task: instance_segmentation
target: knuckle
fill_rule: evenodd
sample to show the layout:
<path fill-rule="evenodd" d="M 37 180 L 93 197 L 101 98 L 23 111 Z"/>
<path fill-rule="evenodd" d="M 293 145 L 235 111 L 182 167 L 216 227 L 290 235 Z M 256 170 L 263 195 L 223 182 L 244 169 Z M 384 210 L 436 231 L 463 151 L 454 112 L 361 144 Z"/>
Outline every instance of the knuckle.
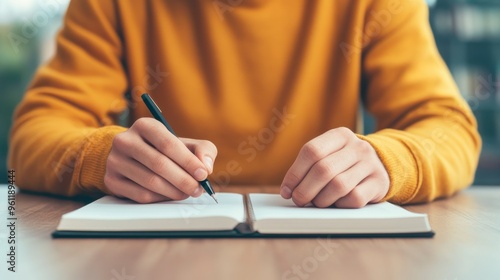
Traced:
<path fill-rule="evenodd" d="M 201 145 L 204 148 L 208 150 L 213 151 L 216 155 L 218 152 L 216 145 L 210 141 L 206 140 L 202 140 Z"/>
<path fill-rule="evenodd" d="M 179 188 L 184 189 L 190 193 L 194 191 L 197 187 L 198 183 L 192 177 L 185 175 L 187 176 L 180 176 L 177 184 Z"/>
<path fill-rule="evenodd" d="M 338 133 L 338 134 L 348 138 L 354 135 L 353 134 L 353 133 L 349 128 L 345 127 L 339 127 L 335 129 L 335 132 Z"/>
<path fill-rule="evenodd" d="M 386 175 L 380 176 L 376 175 L 372 178 L 374 178 L 373 183 L 373 187 L 376 188 L 381 191 L 387 192 L 389 188 L 391 183 L 390 178 Z"/>
<path fill-rule="evenodd" d="M 330 204 L 332 203 L 329 203 L 325 200 L 320 199 L 316 198 L 312 201 L 312 202 L 315 207 L 322 208 L 326 208 L 332 205 Z"/>
<path fill-rule="evenodd" d="M 150 126 L 150 120 L 149 122 L 148 118 L 140 118 L 136 120 L 132 126 L 134 128 L 136 128 L 140 130 L 149 128 Z"/>
<path fill-rule="evenodd" d="M 193 193 L 198 187 L 199 183 L 193 178 L 190 175 L 186 174 L 180 174 L 182 175 L 177 175 L 171 179 L 172 185 L 178 190 L 180 190 L 176 193 L 180 194 L 179 199 L 185 195 L 188 195 Z"/>
<path fill-rule="evenodd" d="M 169 198 L 171 198 L 173 200 L 183 200 L 189 197 L 190 196 L 186 194 L 181 192 L 176 192 L 172 194 L 171 194 Z"/>
<path fill-rule="evenodd" d="M 116 165 L 117 161 L 116 157 L 112 150 L 108 156 L 106 161 L 106 165 L 105 174 L 107 174 L 113 170 Z"/>
<path fill-rule="evenodd" d="M 347 194 L 350 190 L 349 186 L 348 185 L 348 180 L 341 174 L 332 179 L 332 183 L 336 191 L 337 191 L 341 194 Z"/>
<path fill-rule="evenodd" d="M 381 183 L 384 188 L 388 189 L 391 183 L 391 182 L 390 178 L 388 174 L 385 170 L 385 169 L 381 172 L 383 172 L 383 177 L 382 175 Z"/>
<path fill-rule="evenodd" d="M 173 137 L 164 137 L 160 142 L 158 145 L 160 146 L 156 148 L 164 153 L 165 153 L 171 150 L 176 150 L 175 144 L 176 146 L 176 140 L 175 136 L 171 135 Z"/>
<path fill-rule="evenodd" d="M 145 204 L 147 203 L 151 203 L 155 201 L 155 196 L 152 194 L 154 193 L 144 191 L 137 195 L 134 199 L 136 202 Z"/>
<path fill-rule="evenodd" d="M 119 150 L 124 150 L 128 149 L 129 145 L 131 144 L 128 140 L 125 133 L 120 133 L 114 136 L 116 137 L 113 138 L 112 147 L 113 147 Z"/>
<path fill-rule="evenodd" d="M 287 186 L 291 186 L 291 187 L 295 186 L 299 183 L 301 179 L 296 173 L 292 172 L 288 172 L 285 177 L 284 182 L 283 184 Z"/>
<path fill-rule="evenodd" d="M 180 187 L 184 186 L 189 183 L 190 179 L 194 180 L 193 175 L 194 177 L 194 172 L 199 168 L 204 168 L 204 166 L 198 158 L 191 154 L 185 158 L 183 158 L 177 161 L 177 164 L 184 170 L 188 173 L 188 175 L 182 174 L 177 174 L 172 178 L 174 183 L 176 181 L 176 185 Z"/>
<path fill-rule="evenodd" d="M 151 163 L 152 164 L 152 168 L 155 172 L 160 173 L 158 172 L 163 171 L 167 170 L 168 172 L 168 164 L 166 159 L 165 156 L 161 155 L 154 156 Z"/>
<path fill-rule="evenodd" d="M 323 157 L 323 151 L 321 147 L 313 142 L 309 142 L 305 144 L 302 149 L 302 153 L 304 157 L 305 158 L 311 161 L 315 162 L 319 160 Z"/>
<path fill-rule="evenodd" d="M 145 182 L 147 188 L 155 188 L 161 187 L 162 183 L 162 180 L 158 175 L 154 174 L 149 174 L 151 175 L 146 175 Z"/>
<path fill-rule="evenodd" d="M 185 158 L 183 163 L 182 166 L 184 168 L 190 173 L 194 172 L 196 169 L 201 167 L 202 166 L 203 166 L 200 160 L 193 155 L 191 154 Z"/>
<path fill-rule="evenodd" d="M 292 194 L 293 201 L 297 203 L 299 205 L 304 205 L 308 203 L 309 197 L 306 191 L 302 189 L 299 188 L 299 189 L 294 190 Z"/>
<path fill-rule="evenodd" d="M 357 146 L 360 152 L 365 155 L 371 153 L 373 150 L 371 144 L 370 144 L 366 141 L 359 139 L 358 143 L 357 141 Z"/>
<path fill-rule="evenodd" d="M 349 207 L 355 208 L 359 208 L 363 207 L 367 204 L 367 200 L 366 199 L 360 192 L 355 189 L 350 193 L 349 202 Z"/>
<path fill-rule="evenodd" d="M 321 179 L 331 179 L 333 176 L 333 167 L 328 163 L 324 161 L 318 161 L 313 167 L 311 171 L 315 173 L 312 173 L 317 177 Z"/>
<path fill-rule="evenodd" d="M 107 188 L 111 191 L 114 192 L 115 182 L 115 178 L 112 176 L 107 172 L 106 172 L 104 176 L 104 183 Z"/>
<path fill-rule="evenodd" d="M 359 160 L 363 159 L 367 159 L 371 160 L 373 155 L 371 145 L 367 142 L 363 140 L 359 139 L 353 145 L 354 151 L 353 155 Z"/>

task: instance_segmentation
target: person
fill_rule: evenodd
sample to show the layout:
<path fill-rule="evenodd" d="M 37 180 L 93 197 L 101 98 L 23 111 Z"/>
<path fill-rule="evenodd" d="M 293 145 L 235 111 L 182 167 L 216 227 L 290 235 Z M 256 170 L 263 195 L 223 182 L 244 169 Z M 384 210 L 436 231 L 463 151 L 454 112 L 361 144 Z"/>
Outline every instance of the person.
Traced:
<path fill-rule="evenodd" d="M 383 0 L 349 1 L 223 1 L 121 1 L 73 0 L 69 6 L 62 30 L 58 36 L 56 54 L 48 64 L 40 68 L 15 113 L 10 141 L 9 166 L 17 172 L 16 181 L 20 189 L 71 196 L 81 195 L 110 194 L 143 203 L 200 196 L 203 192 L 197 181 L 208 178 L 227 192 L 235 185 L 276 186 L 273 191 L 301 206 L 311 203 L 318 207 L 358 208 L 367 204 L 388 201 L 399 204 L 426 202 L 451 195 L 472 183 L 481 145 L 474 116 L 459 92 L 436 48 L 428 22 L 428 8 L 423 1 Z M 181 138 L 177 138 L 150 115 L 139 96 L 145 91 L 151 95 Z M 376 119 L 376 132 L 363 136 L 358 125 L 360 105 Z"/>

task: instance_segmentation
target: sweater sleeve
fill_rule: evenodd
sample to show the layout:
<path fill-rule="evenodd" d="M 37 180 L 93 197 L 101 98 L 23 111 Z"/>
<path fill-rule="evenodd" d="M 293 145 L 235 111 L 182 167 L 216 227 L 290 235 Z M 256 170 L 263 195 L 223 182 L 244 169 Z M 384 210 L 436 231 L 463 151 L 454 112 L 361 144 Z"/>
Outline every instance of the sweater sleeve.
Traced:
<path fill-rule="evenodd" d="M 368 11 L 364 28 L 362 55 L 364 102 L 368 111 L 375 117 L 377 124 L 376 133 L 362 137 L 374 147 L 387 170 L 391 181 L 390 189 L 385 199 L 398 204 L 426 202 L 441 197 L 446 197 L 467 186 L 472 182 L 477 165 L 481 143 L 475 118 L 467 104 L 460 94 L 446 66 L 439 55 L 428 22 L 428 11 L 425 1 L 389 1 L 374 1 Z"/>
<path fill-rule="evenodd" d="M 57 53 L 49 63 L 39 69 L 24 98 L 16 109 L 10 137 L 9 166 L 17 172 L 16 183 L 20 189 L 70 196 L 103 192 L 107 192 L 103 180 L 106 162 L 114 136 L 126 129 L 116 125 L 116 115 L 127 107 L 123 95 L 127 87 L 127 83 L 121 58 L 123 53 L 114 11 L 114 1 L 86 0 L 76 0 L 71 2 L 66 15 L 63 28 L 57 38 Z"/>

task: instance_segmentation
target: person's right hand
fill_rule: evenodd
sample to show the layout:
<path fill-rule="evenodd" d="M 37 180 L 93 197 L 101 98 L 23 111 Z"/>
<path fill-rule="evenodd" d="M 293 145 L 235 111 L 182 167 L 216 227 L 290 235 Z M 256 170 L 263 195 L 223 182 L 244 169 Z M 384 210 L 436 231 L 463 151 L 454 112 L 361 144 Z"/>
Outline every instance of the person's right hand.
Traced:
<path fill-rule="evenodd" d="M 192 139 L 178 138 L 167 130 L 163 124 L 152 118 L 140 118 L 126 131 L 115 136 L 107 161 L 104 182 L 109 191 L 116 196 L 130 199 L 140 203 L 149 203 L 167 200 L 180 200 L 185 199 L 189 196 L 198 197 L 204 192 L 198 181 L 206 179 L 209 174 L 213 172 L 213 163 L 217 155 L 217 150 L 214 144 L 209 141 Z"/>

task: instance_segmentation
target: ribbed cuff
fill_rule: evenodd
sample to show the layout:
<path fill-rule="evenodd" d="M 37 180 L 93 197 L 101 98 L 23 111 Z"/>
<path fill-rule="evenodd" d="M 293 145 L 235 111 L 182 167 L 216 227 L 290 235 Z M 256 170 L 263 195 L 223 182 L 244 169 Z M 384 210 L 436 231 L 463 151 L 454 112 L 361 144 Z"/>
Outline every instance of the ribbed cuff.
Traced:
<path fill-rule="evenodd" d="M 75 168 L 75 175 L 77 180 L 76 184 L 87 192 L 93 192 L 97 190 L 110 195 L 110 192 L 106 187 L 104 183 L 104 176 L 106 169 L 107 158 L 111 149 L 114 136 L 119 133 L 126 131 L 126 128 L 118 126 L 106 126 L 96 130 L 87 137 L 87 140 L 83 147 L 79 164 Z"/>
<path fill-rule="evenodd" d="M 386 129 L 366 136 L 358 135 L 359 138 L 370 143 L 375 150 L 386 169 L 390 178 L 390 184 L 389 191 L 383 199 L 383 202 L 387 200 L 393 203 L 400 204 L 409 203 L 416 194 L 419 184 L 421 181 L 418 163 L 410 149 L 401 139 L 401 131 L 395 131 L 390 129 Z"/>

